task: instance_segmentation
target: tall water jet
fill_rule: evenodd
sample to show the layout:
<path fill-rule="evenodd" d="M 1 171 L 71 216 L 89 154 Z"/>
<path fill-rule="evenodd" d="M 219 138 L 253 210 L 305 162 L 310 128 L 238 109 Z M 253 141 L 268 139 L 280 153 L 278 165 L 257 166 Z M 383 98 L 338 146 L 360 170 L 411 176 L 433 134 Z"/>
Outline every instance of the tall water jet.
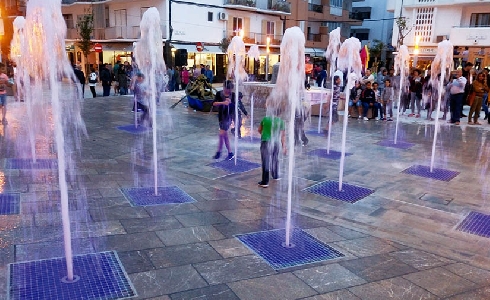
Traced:
<path fill-rule="evenodd" d="M 329 155 L 330 151 L 331 131 L 333 114 L 332 110 L 333 108 L 333 104 L 334 80 L 334 73 L 336 70 L 338 54 L 340 49 L 341 44 L 340 35 L 341 37 L 340 31 L 340 27 L 339 26 L 329 34 L 329 44 L 327 49 L 325 53 L 325 57 L 330 60 L 330 67 L 331 87 L 331 91 L 329 109 L 329 123 L 328 127 L 329 129 L 327 135 L 328 135 L 327 140 L 327 152 Z M 321 121 L 321 116 L 322 102 L 320 105 L 320 119 Z M 320 134 L 320 120 L 319 122 L 318 127 L 318 131 Z"/>
<path fill-rule="evenodd" d="M 292 188 L 292 175 L 294 167 L 294 124 L 296 112 L 302 109 L 301 102 L 304 96 L 305 90 L 304 81 L 305 83 L 305 39 L 304 34 L 299 27 L 291 27 L 286 30 L 283 37 L 280 48 L 281 60 L 276 84 L 266 102 L 268 116 L 272 116 L 278 111 L 282 111 L 284 115 L 289 116 L 288 125 L 288 178 L 286 232 L 285 247 L 291 247 L 290 239 L 291 229 Z"/>
<path fill-rule="evenodd" d="M 397 144 L 398 131 L 399 125 L 399 119 L 401 107 L 401 98 L 403 93 L 406 75 L 408 68 L 408 63 L 410 56 L 408 49 L 406 45 L 401 45 L 397 55 L 395 59 L 395 63 L 394 67 L 396 75 L 397 73 L 399 77 L 398 87 L 393 82 L 395 90 L 397 88 L 399 89 L 398 94 L 397 105 L 397 114 L 395 130 L 394 144 Z"/>
<path fill-rule="evenodd" d="M 58 161 L 58 178 L 61 197 L 61 209 L 67 272 L 66 281 L 70 282 L 75 279 L 73 272 L 73 263 L 66 174 L 73 174 L 74 165 L 73 156 L 77 153 L 74 148 L 79 149 L 79 133 L 85 133 L 85 126 L 81 117 L 80 90 L 81 86 L 77 84 L 77 95 L 70 95 L 65 91 L 61 92 L 61 80 L 63 76 L 68 77 L 71 82 L 77 82 L 73 69 L 68 60 L 65 51 L 66 24 L 61 12 L 61 0 L 30 0 L 27 4 L 23 41 L 24 45 L 18 53 L 19 80 L 23 82 L 19 87 L 25 96 L 25 101 L 29 108 L 37 112 L 38 122 L 44 122 L 29 127 L 33 132 L 33 137 L 37 137 L 43 134 L 53 134 L 44 118 L 53 123 L 57 157 Z M 45 103 L 45 99 L 41 95 L 48 90 L 51 108 Z M 65 95 L 64 99 L 60 99 L 61 95 Z M 53 119 L 48 119 L 50 114 Z"/>
<path fill-rule="evenodd" d="M 352 37 L 344 41 L 339 50 L 338 63 L 338 68 L 342 70 L 346 70 L 348 73 L 346 88 L 346 102 L 350 97 L 350 90 L 355 86 L 355 81 L 361 79 L 362 62 L 359 54 L 361 49 L 361 42 L 356 38 Z M 342 191 L 342 183 L 344 166 L 345 156 L 346 135 L 348 120 L 348 105 L 345 105 L 344 111 L 343 126 L 342 141 L 339 174 L 339 191 Z"/>
<path fill-rule="evenodd" d="M 258 45 L 254 44 L 256 45 L 252 45 L 247 53 L 248 57 L 253 59 L 257 62 L 260 58 L 260 54 Z M 253 140 L 253 128 L 254 128 L 253 124 L 254 120 L 254 97 L 253 92 L 250 98 L 251 107 L 250 114 L 250 121 L 251 125 L 250 132 L 250 139 Z"/>
<path fill-rule="evenodd" d="M 235 165 L 237 164 L 238 136 L 239 128 L 240 124 L 238 124 L 238 112 L 239 94 L 238 87 L 241 80 L 246 80 L 247 74 L 244 68 L 246 52 L 245 49 L 245 45 L 241 36 L 234 36 L 228 47 L 227 52 L 229 62 L 228 67 L 228 77 L 230 78 L 233 76 L 235 80 L 235 146 L 235 158 L 234 156 Z"/>
<path fill-rule="evenodd" d="M 453 58 L 453 45 L 450 41 L 446 40 L 439 43 L 438 46 L 438 51 L 434 60 L 431 66 L 431 82 L 433 89 L 439 83 L 438 92 L 438 97 L 436 110 L 435 127 L 432 149 L 431 161 L 430 168 L 430 172 L 433 172 L 433 168 L 435 157 L 435 150 L 438 132 L 439 132 L 439 121 L 440 105 L 441 101 L 442 93 L 444 86 L 443 84 L 446 76 L 452 68 Z M 439 82 L 438 80 L 439 74 L 440 75 Z"/>
<path fill-rule="evenodd" d="M 157 163 L 158 159 L 157 146 L 156 106 L 158 94 L 156 78 L 158 74 L 163 74 L 166 68 L 163 56 L 163 49 L 162 34 L 160 22 L 160 15 L 158 11 L 155 7 L 150 7 L 143 15 L 140 23 L 141 37 L 135 46 L 135 56 L 136 62 L 141 73 L 145 75 L 147 79 L 147 87 L 149 91 L 150 105 L 149 109 L 151 114 L 153 146 L 154 189 L 155 195 L 158 195 L 158 172 Z M 162 83 L 166 86 L 166 81 Z M 166 80 L 161 78 L 159 80 Z M 135 108 L 135 114 L 137 109 Z"/>

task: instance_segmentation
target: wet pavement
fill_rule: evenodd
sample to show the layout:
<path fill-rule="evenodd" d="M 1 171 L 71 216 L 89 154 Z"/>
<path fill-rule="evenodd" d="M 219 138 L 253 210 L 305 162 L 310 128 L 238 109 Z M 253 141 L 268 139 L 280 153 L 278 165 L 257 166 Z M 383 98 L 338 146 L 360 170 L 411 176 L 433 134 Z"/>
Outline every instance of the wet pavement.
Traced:
<path fill-rule="evenodd" d="M 268 189 L 257 186 L 261 176 L 259 143 L 250 137 L 250 118 L 244 118 L 243 138 L 238 143 L 238 159 L 248 168 L 217 167 L 212 157 L 216 152 L 218 125 L 216 114 L 196 112 L 180 104 L 173 109 L 168 108 L 180 99 L 182 92 L 166 93 L 156 111 L 158 186 L 180 192 L 176 198 L 191 196 L 188 203 L 137 206 L 129 195 L 132 188 L 153 188 L 155 179 L 151 131 L 131 133 L 116 127 L 132 124 L 131 96 L 85 98 L 83 110 L 88 136 L 82 137 L 81 158 L 68 177 L 74 255 L 115 251 L 139 299 L 401 299 L 490 299 L 490 241 L 486 236 L 485 219 L 473 226 L 482 226 L 480 236 L 462 230 L 462 221 L 469 215 L 490 214 L 489 199 L 490 124 L 480 126 L 441 124 L 436 147 L 434 168 L 457 172 L 455 177 L 446 181 L 403 172 L 413 166 L 430 166 L 435 122 L 401 116 L 398 140 L 413 146 L 396 148 L 382 143 L 394 138 L 395 122 L 349 120 L 346 151 L 352 154 L 345 158 L 344 184 L 372 190 L 370 194 L 352 203 L 305 190 L 324 181 L 339 181 L 339 160 L 322 157 L 318 152 L 326 147 L 326 136 L 316 133 L 318 118 L 314 117 L 307 124 L 308 146 L 296 148 L 292 195 L 292 226 L 343 255 L 339 257 L 279 268 L 262 258 L 238 239 L 240 235 L 285 228 L 287 205 L 287 157 L 280 157 L 281 181 L 271 181 Z M 0 299 L 6 299 L 9 288 L 9 264 L 63 257 L 63 248 L 57 170 L 6 168 L 18 155 L 16 141 L 22 133 L 25 104 L 10 102 L 8 114 L 9 125 L 0 127 L 0 172 L 0 192 L 20 195 L 19 214 L 0 215 Z M 332 130 L 332 150 L 340 151 L 342 128 L 339 122 Z M 38 147 L 47 159 L 54 158 L 53 140 L 44 139 Z M 258 127 L 265 110 L 254 110 L 254 128 Z"/>

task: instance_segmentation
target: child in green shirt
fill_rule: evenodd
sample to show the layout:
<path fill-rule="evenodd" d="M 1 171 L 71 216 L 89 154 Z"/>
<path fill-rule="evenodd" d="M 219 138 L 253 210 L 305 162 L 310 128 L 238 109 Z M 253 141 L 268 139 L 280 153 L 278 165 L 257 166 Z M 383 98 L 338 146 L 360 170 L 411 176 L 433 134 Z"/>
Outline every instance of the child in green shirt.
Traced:
<path fill-rule="evenodd" d="M 279 180 L 278 167 L 279 142 L 279 138 L 285 153 L 288 151 L 285 147 L 285 125 L 283 120 L 277 116 L 265 116 L 262 120 L 257 131 L 261 134 L 261 146 L 260 146 L 262 165 L 262 180 L 257 184 L 264 188 L 268 187 L 269 181 L 269 173 L 271 173 L 273 179 Z"/>

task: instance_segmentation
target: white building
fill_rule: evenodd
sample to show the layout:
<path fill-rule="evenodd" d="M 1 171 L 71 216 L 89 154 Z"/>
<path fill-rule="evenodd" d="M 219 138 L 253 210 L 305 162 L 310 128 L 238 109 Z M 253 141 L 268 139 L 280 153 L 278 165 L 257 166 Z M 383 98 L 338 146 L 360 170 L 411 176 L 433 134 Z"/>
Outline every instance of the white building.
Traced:
<path fill-rule="evenodd" d="M 410 53 L 414 54 L 415 47 L 418 47 L 417 67 L 422 68 L 426 67 L 435 56 L 438 42 L 448 39 L 455 46 L 460 47 L 459 52 L 463 51 L 464 47 L 468 47 L 470 52 L 470 57 L 469 61 L 474 61 L 478 59 L 484 59 L 483 66 L 488 66 L 490 63 L 489 57 L 490 49 L 490 0 L 390 0 L 387 5 L 387 10 L 394 13 L 396 17 L 402 16 L 407 18 L 407 22 L 411 30 L 404 39 L 403 44 L 408 46 Z M 393 29 L 393 37 L 392 41 L 393 45 L 397 45 L 398 33 L 398 28 L 395 22 Z M 486 55 L 479 55 L 476 53 L 483 49 Z"/>

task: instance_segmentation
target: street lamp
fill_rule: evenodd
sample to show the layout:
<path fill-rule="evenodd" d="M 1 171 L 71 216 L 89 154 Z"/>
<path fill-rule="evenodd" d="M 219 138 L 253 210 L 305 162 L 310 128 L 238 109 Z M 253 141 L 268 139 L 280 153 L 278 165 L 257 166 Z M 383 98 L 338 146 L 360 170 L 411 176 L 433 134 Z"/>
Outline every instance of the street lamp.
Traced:
<path fill-rule="evenodd" d="M 270 38 L 271 37 L 267 36 L 266 43 L 266 54 L 265 71 L 265 79 L 267 83 L 268 81 L 268 75 L 269 63 L 270 43 Z"/>

